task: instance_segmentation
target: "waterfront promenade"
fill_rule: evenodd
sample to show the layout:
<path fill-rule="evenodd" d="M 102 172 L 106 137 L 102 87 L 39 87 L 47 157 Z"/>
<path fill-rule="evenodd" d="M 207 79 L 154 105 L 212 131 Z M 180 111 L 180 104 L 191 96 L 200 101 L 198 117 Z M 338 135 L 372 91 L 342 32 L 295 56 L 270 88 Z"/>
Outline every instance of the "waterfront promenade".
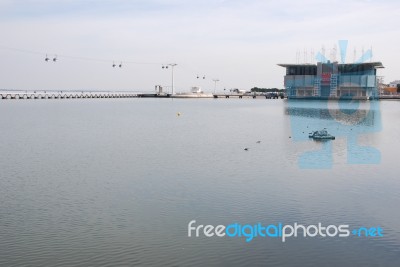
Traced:
<path fill-rule="evenodd" d="M 59 99 L 94 98 L 132 98 L 138 96 L 138 92 L 124 91 L 0 91 L 0 99 Z"/>
<path fill-rule="evenodd" d="M 143 97 L 160 98 L 170 98 L 172 94 L 161 94 L 145 92 L 131 91 L 59 91 L 53 91 L 55 90 L 48 91 L 40 90 L 42 91 L 22 90 L 0 90 L 0 100 L 4 100 L 11 99 L 15 100 L 20 99 L 74 99 L 107 98 L 139 98 Z M 231 94 L 213 94 L 208 98 L 256 98 L 277 99 L 282 97 L 275 95 L 268 94 L 264 95 L 240 94 L 233 93 Z M 380 95 L 378 99 L 387 100 L 400 100 L 400 95 Z M 178 98 L 194 98 L 189 96 L 182 96 Z"/>

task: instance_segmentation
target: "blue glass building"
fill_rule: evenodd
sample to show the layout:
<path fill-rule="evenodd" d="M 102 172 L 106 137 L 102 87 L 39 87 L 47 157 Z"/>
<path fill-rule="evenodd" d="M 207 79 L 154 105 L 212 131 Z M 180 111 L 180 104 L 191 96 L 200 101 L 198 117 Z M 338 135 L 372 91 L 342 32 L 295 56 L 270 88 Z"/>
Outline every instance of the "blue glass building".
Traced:
<path fill-rule="evenodd" d="M 316 64 L 277 64 L 280 66 L 286 68 L 286 74 L 284 77 L 284 83 L 287 93 L 288 98 L 327 99 L 372 99 L 378 97 L 377 78 L 377 68 L 384 68 L 381 62 L 343 64 L 328 61 L 326 62 L 319 62 Z"/>

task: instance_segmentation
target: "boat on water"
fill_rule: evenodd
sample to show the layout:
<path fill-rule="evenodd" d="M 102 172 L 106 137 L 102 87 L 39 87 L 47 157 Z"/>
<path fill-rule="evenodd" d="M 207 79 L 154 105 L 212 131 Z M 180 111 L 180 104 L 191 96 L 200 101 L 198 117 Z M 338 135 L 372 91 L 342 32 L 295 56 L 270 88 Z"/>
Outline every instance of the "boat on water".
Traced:
<path fill-rule="evenodd" d="M 322 129 L 324 130 L 314 131 L 310 133 L 309 134 L 309 138 L 313 138 L 315 140 L 335 140 L 335 136 L 331 135 L 327 132 L 326 128 Z"/>
<path fill-rule="evenodd" d="M 193 87 L 192 87 L 190 92 L 184 92 L 178 93 L 171 95 L 171 97 L 176 98 L 213 98 L 213 95 L 210 93 L 204 93 L 201 89 L 201 87 L 195 86 Z"/>

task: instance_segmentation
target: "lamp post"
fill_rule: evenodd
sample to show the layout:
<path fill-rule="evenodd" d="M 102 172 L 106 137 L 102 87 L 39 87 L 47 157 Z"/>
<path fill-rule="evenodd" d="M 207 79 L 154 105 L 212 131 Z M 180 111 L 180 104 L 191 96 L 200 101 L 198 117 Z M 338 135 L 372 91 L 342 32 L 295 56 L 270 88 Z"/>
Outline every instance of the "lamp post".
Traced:
<path fill-rule="evenodd" d="M 219 80 L 220 79 L 213 79 L 214 83 L 215 83 L 214 88 L 214 96 L 216 92 L 216 85 Z"/>
<path fill-rule="evenodd" d="M 165 65 L 167 66 L 162 66 L 163 70 L 164 68 L 168 68 L 168 66 L 171 66 L 172 72 L 172 95 L 174 95 L 174 67 L 178 65 L 175 63 L 171 63 L 169 64 Z"/>

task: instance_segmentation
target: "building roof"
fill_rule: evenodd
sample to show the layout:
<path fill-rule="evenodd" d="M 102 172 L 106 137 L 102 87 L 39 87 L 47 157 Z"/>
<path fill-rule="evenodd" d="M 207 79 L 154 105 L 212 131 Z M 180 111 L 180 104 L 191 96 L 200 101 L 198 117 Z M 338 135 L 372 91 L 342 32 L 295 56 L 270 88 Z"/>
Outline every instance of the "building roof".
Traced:
<path fill-rule="evenodd" d="M 374 67 L 375 68 L 384 68 L 383 64 L 380 62 L 366 62 L 362 63 L 352 63 L 338 64 L 338 66 L 349 65 L 353 65 L 357 64 L 364 65 L 369 65 Z M 305 63 L 307 64 L 277 64 L 278 66 L 285 67 L 302 67 L 317 66 L 317 64 Z"/>
<path fill-rule="evenodd" d="M 311 66 L 316 66 L 314 67 L 318 66 L 315 64 L 308 63 L 304 64 L 277 64 L 278 66 L 285 67 L 293 67 L 293 66 L 297 67 L 302 66 L 302 67 Z"/>

